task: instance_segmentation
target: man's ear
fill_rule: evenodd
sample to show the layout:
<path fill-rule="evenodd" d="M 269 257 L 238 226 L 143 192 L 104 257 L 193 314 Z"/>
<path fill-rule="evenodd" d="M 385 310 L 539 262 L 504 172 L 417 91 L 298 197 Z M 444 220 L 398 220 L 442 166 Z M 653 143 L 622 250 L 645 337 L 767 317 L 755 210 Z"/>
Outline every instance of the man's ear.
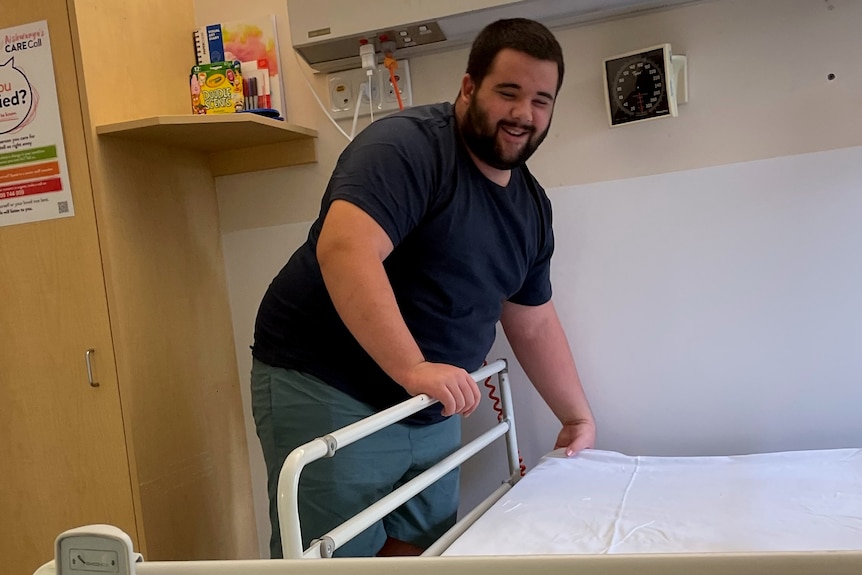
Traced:
<path fill-rule="evenodd" d="M 462 81 L 460 92 L 460 97 L 464 99 L 465 103 L 469 103 L 474 96 L 475 95 L 476 85 L 472 78 L 469 74 L 464 74 Z"/>

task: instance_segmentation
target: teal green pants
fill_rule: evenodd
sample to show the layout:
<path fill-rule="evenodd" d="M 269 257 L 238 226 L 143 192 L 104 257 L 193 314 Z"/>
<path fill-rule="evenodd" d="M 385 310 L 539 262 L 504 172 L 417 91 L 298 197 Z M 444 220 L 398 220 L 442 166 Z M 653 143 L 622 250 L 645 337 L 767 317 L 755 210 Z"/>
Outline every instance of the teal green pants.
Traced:
<path fill-rule="evenodd" d="M 337 451 L 334 457 L 321 459 L 308 465 L 300 477 L 298 498 L 303 547 L 410 480 L 460 447 L 460 418 L 452 417 L 440 423 L 429 425 L 395 424 Z M 270 549 L 272 558 L 282 558 L 282 550 L 277 510 L 277 481 L 284 461 L 289 453 L 298 446 L 373 414 L 373 409 L 314 377 L 292 370 L 271 367 L 254 359 L 251 377 L 252 409 L 267 469 L 270 519 L 272 527 Z M 458 503 L 459 475 L 455 469 L 336 551 L 335 556 L 374 556 L 389 536 L 425 548 L 431 544 L 455 523 Z"/>

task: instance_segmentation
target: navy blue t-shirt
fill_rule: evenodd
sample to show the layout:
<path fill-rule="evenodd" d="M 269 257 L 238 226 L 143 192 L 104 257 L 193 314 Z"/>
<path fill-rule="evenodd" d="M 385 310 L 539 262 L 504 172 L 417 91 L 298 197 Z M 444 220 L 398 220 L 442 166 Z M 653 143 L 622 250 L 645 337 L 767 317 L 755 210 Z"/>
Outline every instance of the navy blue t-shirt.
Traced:
<path fill-rule="evenodd" d="M 541 305 L 551 298 L 549 265 L 553 249 L 550 202 L 542 189 L 525 168 L 513 169 L 509 185 L 502 188 L 484 177 L 472 161 L 458 135 L 453 106 L 449 103 L 418 107 L 377 120 L 359 134 L 340 156 L 323 198 L 319 217 L 312 226 L 307 241 L 295 252 L 270 285 L 260 305 L 255 327 L 253 356 L 270 365 L 309 373 L 380 411 L 408 398 L 409 394 L 384 373 L 354 339 L 337 314 L 326 289 L 315 254 L 320 229 L 332 200 L 347 200 L 367 212 L 387 233 L 395 248 L 383 263 L 404 319 L 427 361 L 452 364 L 472 372 L 480 367 L 492 345 L 504 300 L 524 305 Z M 407 422 L 424 424 L 443 420 L 439 403 L 413 416 Z"/>

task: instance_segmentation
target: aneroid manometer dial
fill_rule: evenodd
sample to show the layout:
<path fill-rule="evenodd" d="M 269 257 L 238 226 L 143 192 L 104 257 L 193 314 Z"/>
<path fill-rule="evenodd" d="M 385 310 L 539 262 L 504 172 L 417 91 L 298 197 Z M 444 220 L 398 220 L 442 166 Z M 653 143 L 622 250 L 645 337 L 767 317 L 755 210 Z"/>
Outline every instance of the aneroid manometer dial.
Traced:
<path fill-rule="evenodd" d="M 606 96 L 610 122 L 612 126 L 665 116 L 677 116 L 676 102 L 673 93 L 672 78 L 673 70 L 669 44 L 605 59 Z"/>

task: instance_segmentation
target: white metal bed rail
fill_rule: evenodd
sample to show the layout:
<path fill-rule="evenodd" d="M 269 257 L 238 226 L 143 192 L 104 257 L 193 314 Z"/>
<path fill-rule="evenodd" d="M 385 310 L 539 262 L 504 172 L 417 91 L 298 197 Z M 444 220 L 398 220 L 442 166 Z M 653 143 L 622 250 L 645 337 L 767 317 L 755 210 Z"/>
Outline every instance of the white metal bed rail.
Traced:
<path fill-rule="evenodd" d="M 335 561 L 269 560 L 163 561 L 131 564 L 126 572 L 132 575 L 344 575 L 378 575 L 382 573 L 397 575 L 520 575 L 528 574 L 557 575 L 627 575 L 638 574 L 685 575 L 761 575 L 775 573 L 786 575 L 859 575 L 862 562 L 862 551 L 826 551 L 787 553 L 710 553 L 611 555 L 501 556 L 359 558 L 346 558 Z M 52 560 L 37 570 L 33 575 L 63 575 Z"/>
<path fill-rule="evenodd" d="M 474 521 L 520 478 L 520 470 L 509 380 L 506 361 L 500 359 L 470 374 L 476 383 L 497 374 L 502 413 L 499 423 L 412 480 L 314 541 L 307 550 L 303 550 L 298 507 L 298 490 L 300 475 L 306 465 L 322 458 L 334 456 L 338 450 L 391 424 L 399 421 L 437 402 L 423 394 L 300 446 L 289 454 L 280 472 L 277 489 L 277 504 L 283 551 L 285 559 L 331 557 L 334 551 L 501 436 L 505 434 L 510 475 L 507 481 L 481 504 L 445 534 L 426 554 L 440 554 Z"/>

